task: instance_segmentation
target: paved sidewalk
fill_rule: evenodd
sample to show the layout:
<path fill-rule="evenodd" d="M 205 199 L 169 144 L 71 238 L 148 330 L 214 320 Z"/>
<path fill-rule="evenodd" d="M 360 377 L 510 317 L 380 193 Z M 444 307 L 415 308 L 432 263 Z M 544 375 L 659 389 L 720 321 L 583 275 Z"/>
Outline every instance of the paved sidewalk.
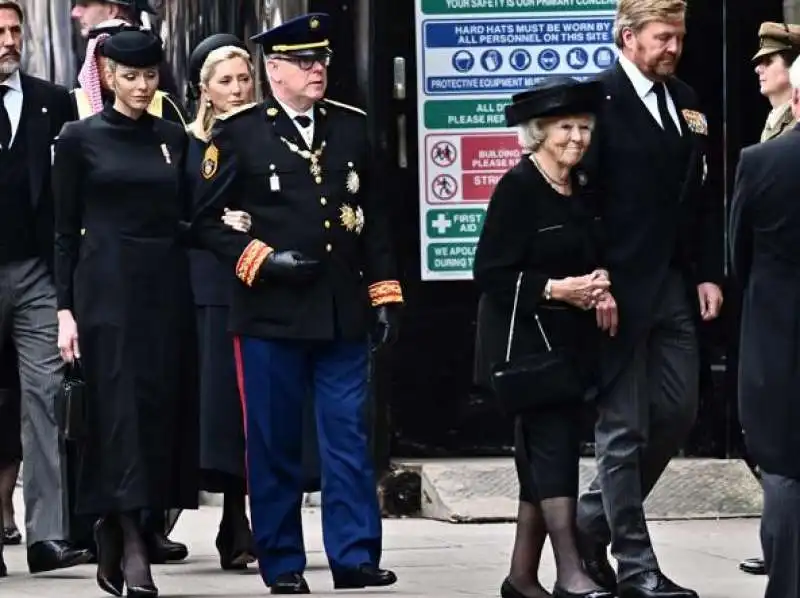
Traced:
<path fill-rule="evenodd" d="M 394 569 L 400 577 L 398 584 L 387 590 L 333 592 L 323 550 L 318 509 L 308 509 L 305 514 L 306 539 L 309 552 L 308 580 L 315 595 L 365 595 L 371 598 L 388 597 L 450 598 L 460 596 L 497 597 L 499 585 L 508 568 L 508 555 L 513 538 L 513 524 L 459 525 L 423 520 L 384 520 L 385 538 L 384 566 Z M 763 595 L 765 580 L 738 572 L 737 565 L 740 558 L 758 555 L 757 534 L 758 520 L 733 520 L 651 523 L 651 529 L 663 569 L 677 581 L 695 587 L 703 598 L 757 598 Z M 187 598 L 266 596 L 267 592 L 254 568 L 246 573 L 224 573 L 219 569 L 213 543 L 220 514 L 218 507 L 204 507 L 198 511 L 184 513 L 172 537 L 190 544 L 191 555 L 185 563 L 155 567 L 155 578 L 163 596 Z M 94 567 L 88 566 L 33 577 L 27 574 L 24 547 L 5 548 L 11 577 L 0 580 L 0 598 L 60 598 L 105 596 L 94 583 Z M 544 566 L 543 582 L 548 586 L 553 580 L 553 560 L 548 551 Z"/>

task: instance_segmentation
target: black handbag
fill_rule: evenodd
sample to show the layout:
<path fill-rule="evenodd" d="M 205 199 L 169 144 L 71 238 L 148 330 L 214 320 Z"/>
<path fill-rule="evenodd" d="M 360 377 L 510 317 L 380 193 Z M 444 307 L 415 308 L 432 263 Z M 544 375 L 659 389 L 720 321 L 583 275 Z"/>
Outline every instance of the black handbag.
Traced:
<path fill-rule="evenodd" d="M 583 379 L 571 356 L 563 349 L 553 348 L 545 332 L 538 314 L 534 311 L 534 317 L 546 347 L 546 351 L 522 356 L 512 360 L 511 354 L 523 273 L 520 273 L 517 280 L 509 330 L 505 361 L 493 366 L 491 378 L 493 388 L 502 410 L 507 414 L 513 416 L 536 409 L 582 403 L 587 390 Z"/>
<path fill-rule="evenodd" d="M 88 407 L 87 403 L 88 399 L 85 380 L 81 368 L 80 361 L 76 360 L 68 364 L 63 379 L 57 407 L 57 417 L 60 433 L 68 441 L 80 441 L 85 437 L 87 430 Z"/>

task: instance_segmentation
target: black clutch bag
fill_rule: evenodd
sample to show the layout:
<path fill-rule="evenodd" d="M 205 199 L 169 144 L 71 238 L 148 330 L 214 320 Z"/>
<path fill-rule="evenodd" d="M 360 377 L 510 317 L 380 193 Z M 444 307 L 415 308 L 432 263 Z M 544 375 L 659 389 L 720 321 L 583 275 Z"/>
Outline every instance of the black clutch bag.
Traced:
<path fill-rule="evenodd" d="M 72 363 L 68 365 L 62 383 L 57 409 L 58 423 L 60 432 L 65 439 L 71 441 L 80 441 L 85 437 L 87 429 L 88 399 L 86 388 L 86 384 L 79 361 L 77 359 Z"/>
<path fill-rule="evenodd" d="M 516 322 L 520 289 L 524 273 L 520 273 L 517 280 L 515 294 L 511 316 L 505 361 L 492 367 L 492 386 L 503 410 L 506 414 L 514 416 L 526 412 L 542 408 L 582 403 L 587 389 L 579 370 L 570 355 L 562 349 L 553 349 L 537 312 L 533 314 L 547 351 L 527 355 L 511 360 L 511 352 Z"/>

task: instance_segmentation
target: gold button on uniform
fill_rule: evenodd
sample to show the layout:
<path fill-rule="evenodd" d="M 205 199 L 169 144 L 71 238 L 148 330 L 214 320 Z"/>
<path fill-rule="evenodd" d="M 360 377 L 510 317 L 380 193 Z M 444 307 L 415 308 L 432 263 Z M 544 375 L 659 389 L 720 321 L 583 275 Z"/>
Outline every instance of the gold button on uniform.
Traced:
<path fill-rule="evenodd" d="M 331 252 L 332 250 L 333 249 L 331 244 L 327 244 L 326 246 L 326 250 L 327 252 Z"/>
<path fill-rule="evenodd" d="M 328 229 L 329 229 L 331 225 L 330 221 L 327 221 L 327 219 L 324 223 L 325 228 Z"/>
<path fill-rule="evenodd" d="M 323 196 L 320 200 L 321 205 L 323 206 L 327 205 L 327 199 L 324 197 Z"/>

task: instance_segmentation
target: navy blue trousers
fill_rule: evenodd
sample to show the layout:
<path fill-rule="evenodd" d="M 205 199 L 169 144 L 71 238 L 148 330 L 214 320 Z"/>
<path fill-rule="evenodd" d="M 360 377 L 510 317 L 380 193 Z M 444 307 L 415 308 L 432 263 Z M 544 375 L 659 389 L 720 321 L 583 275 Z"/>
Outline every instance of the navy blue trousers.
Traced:
<path fill-rule="evenodd" d="M 262 578 L 270 586 L 280 574 L 305 571 L 306 563 L 301 516 L 304 475 L 302 460 L 303 432 L 303 407 L 310 391 L 314 396 L 321 466 L 322 516 L 324 545 L 331 570 L 355 567 L 365 564 L 378 566 L 381 554 L 381 521 L 373 466 L 370 458 L 364 412 L 367 395 L 368 347 L 366 342 L 333 341 L 329 342 L 268 340 L 239 336 L 235 341 L 237 367 L 245 414 L 247 469 L 252 524 Z"/>

